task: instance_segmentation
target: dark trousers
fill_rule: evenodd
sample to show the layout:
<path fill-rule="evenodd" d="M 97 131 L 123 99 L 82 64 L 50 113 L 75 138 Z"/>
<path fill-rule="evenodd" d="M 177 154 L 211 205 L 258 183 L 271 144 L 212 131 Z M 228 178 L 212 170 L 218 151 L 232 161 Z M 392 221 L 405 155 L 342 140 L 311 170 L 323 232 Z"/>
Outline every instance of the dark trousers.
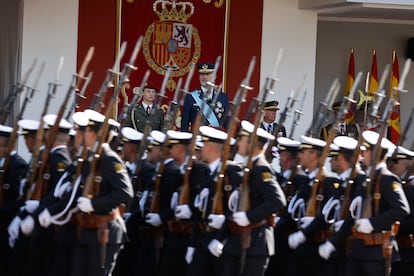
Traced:
<path fill-rule="evenodd" d="M 240 273 L 241 266 L 240 261 L 240 257 L 224 255 L 223 257 L 222 255 L 223 270 L 220 275 L 227 276 L 239 276 L 237 275 L 246 276 L 263 276 L 266 270 L 268 262 L 268 256 L 246 256 L 245 262 L 242 273 Z"/>
<path fill-rule="evenodd" d="M 196 249 L 194 253 L 192 261 L 188 267 L 186 276 L 201 276 L 220 275 L 222 268 L 222 259 L 218 258 L 213 255 L 206 249 Z"/>
<path fill-rule="evenodd" d="M 18 239 L 17 239 L 14 247 L 12 253 L 11 265 L 10 265 L 13 269 L 9 271 L 8 275 L 19 276 L 25 275 L 25 270 L 27 266 L 28 260 L 29 249 L 30 238 L 26 236 L 21 232 L 20 231 L 19 235 Z"/>
<path fill-rule="evenodd" d="M 53 276 L 70 276 L 71 274 L 72 266 L 71 268 L 72 263 L 72 259 L 74 255 L 75 243 L 57 243 L 57 249 L 55 253 L 56 255 L 52 268 L 50 275 Z"/>
<path fill-rule="evenodd" d="M 121 250 L 117 259 L 115 268 L 113 272 L 113 276 L 133 276 L 137 275 L 144 276 L 152 276 L 156 275 L 157 268 L 156 261 L 156 249 L 150 246 L 146 247 L 141 244 L 135 243 L 126 243 L 123 249 Z M 153 242 L 152 240 L 147 242 Z"/>
<path fill-rule="evenodd" d="M 165 248 L 162 254 L 158 275 L 161 276 L 176 276 L 174 275 L 181 276 L 186 275 L 187 266 L 188 266 L 185 260 L 186 248 Z"/>
<path fill-rule="evenodd" d="M 37 276 L 37 275 L 42 276 L 50 274 L 54 261 L 56 255 L 57 245 L 53 235 L 49 236 L 44 236 L 43 234 L 38 236 L 34 237 L 30 240 L 29 248 L 29 252 L 28 263 L 26 271 L 26 275 Z"/>
<path fill-rule="evenodd" d="M 74 257 L 72 263 L 72 268 L 71 276 L 100 276 L 111 275 L 114 268 L 117 256 L 122 247 L 122 244 L 106 244 L 105 249 L 106 252 L 105 257 L 104 265 L 102 268 L 101 261 L 101 254 L 102 252 L 100 244 L 95 243 L 91 244 L 78 244 L 75 249 Z"/>
<path fill-rule="evenodd" d="M 385 275 L 385 268 L 384 261 L 375 261 L 363 260 L 352 258 L 351 257 L 348 261 L 345 275 L 350 276 L 372 276 Z"/>

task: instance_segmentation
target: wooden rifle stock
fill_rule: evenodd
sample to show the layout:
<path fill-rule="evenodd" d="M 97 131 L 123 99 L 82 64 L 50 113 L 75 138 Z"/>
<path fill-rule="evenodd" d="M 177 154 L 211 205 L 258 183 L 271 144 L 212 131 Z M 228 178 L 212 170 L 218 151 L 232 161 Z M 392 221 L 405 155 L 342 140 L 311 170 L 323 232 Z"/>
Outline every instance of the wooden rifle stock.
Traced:
<path fill-rule="evenodd" d="M 245 78 L 240 85 L 235 97 L 232 102 L 233 103 L 232 108 L 230 115 L 230 121 L 228 129 L 228 135 L 225 144 L 222 156 L 222 161 L 221 166 L 218 172 L 215 193 L 213 198 L 212 209 L 212 214 L 224 214 L 223 201 L 223 188 L 224 178 L 227 167 L 227 160 L 229 159 L 231 146 L 231 140 L 235 135 L 239 121 L 238 117 L 240 109 L 241 104 L 245 102 L 247 91 L 253 89 L 249 86 L 250 84 L 250 80 L 255 64 L 255 57 L 253 57 L 251 61 Z"/>
<path fill-rule="evenodd" d="M 120 92 L 122 87 L 125 83 L 129 81 L 129 76 L 132 71 L 137 69 L 134 65 L 136 58 L 141 47 L 142 41 L 143 39 L 141 35 L 137 41 L 132 54 L 130 58 L 129 62 L 124 64 L 122 72 L 118 84 L 114 90 L 114 92 L 108 105 L 105 114 L 105 118 L 102 126 L 99 131 L 97 139 L 93 147 L 92 152 L 92 156 L 90 162 L 89 173 L 84 186 L 83 195 L 85 197 L 92 198 L 97 195 L 99 191 L 99 187 L 96 187 L 95 183 L 95 179 L 97 174 L 98 166 L 98 162 L 101 156 L 103 144 L 106 142 L 108 131 L 109 133 L 109 119 L 113 113 L 114 108 L 117 103 L 118 96 Z M 114 69 L 115 69 L 121 58 L 126 47 L 126 41 L 121 46 L 120 50 L 114 64 Z"/>

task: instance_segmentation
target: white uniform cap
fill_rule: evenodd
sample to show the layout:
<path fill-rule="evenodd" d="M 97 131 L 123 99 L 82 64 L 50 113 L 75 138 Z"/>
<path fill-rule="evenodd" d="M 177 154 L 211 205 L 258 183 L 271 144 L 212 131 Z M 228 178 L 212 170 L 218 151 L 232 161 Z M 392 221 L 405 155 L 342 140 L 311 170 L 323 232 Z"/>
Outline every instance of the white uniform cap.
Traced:
<path fill-rule="evenodd" d="M 130 143 L 134 143 L 136 144 L 140 142 L 143 138 L 143 133 L 139 132 L 133 128 L 129 127 L 123 127 L 121 130 L 122 137 L 122 141 L 125 142 Z"/>
<path fill-rule="evenodd" d="M 339 150 L 343 150 L 354 151 L 356 148 L 358 144 L 358 141 L 355 139 L 351 137 L 347 136 L 338 136 L 334 138 L 333 143 L 339 147 Z"/>
<path fill-rule="evenodd" d="M 367 130 L 362 133 L 364 140 L 365 141 L 364 146 L 368 149 L 372 148 L 375 144 L 376 146 L 379 136 L 379 134 L 373 131 Z M 382 138 L 381 143 L 381 148 L 390 151 L 395 149 L 396 147 L 391 141 L 386 138 Z"/>
<path fill-rule="evenodd" d="M 43 120 L 46 125 L 45 128 L 50 128 L 54 125 L 57 118 L 57 115 L 53 114 L 48 114 L 43 117 Z M 59 131 L 68 133 L 69 131 L 73 126 L 73 125 L 63 118 L 62 117 L 59 123 Z"/>
<path fill-rule="evenodd" d="M 228 136 L 229 135 L 225 132 L 209 126 L 201 126 L 199 130 L 200 130 L 201 137 L 203 142 L 208 142 L 221 143 L 221 144 L 225 143 L 226 140 Z"/>
<path fill-rule="evenodd" d="M 326 146 L 326 142 L 320 139 L 312 137 L 310 137 L 302 135 L 300 138 L 301 138 L 301 149 L 314 149 L 322 151 L 325 146 Z"/>
<path fill-rule="evenodd" d="M 5 137 L 9 137 L 11 133 L 13 130 L 14 129 L 8 126 L 0 125 L 0 136 Z"/>
<path fill-rule="evenodd" d="M 167 133 L 169 144 L 189 144 L 191 143 L 192 135 L 193 137 L 192 133 L 186 132 L 177 131 L 173 130 L 168 130 Z"/>
<path fill-rule="evenodd" d="M 278 137 L 277 140 L 277 147 L 279 151 L 299 151 L 301 143 L 299 141 L 293 140 L 289 138 L 285 137 Z"/>
<path fill-rule="evenodd" d="M 39 121 L 28 119 L 23 119 L 19 121 L 18 124 L 21 130 L 20 129 L 19 134 L 24 135 L 26 135 L 32 133 L 32 134 L 36 133 L 39 128 Z"/>

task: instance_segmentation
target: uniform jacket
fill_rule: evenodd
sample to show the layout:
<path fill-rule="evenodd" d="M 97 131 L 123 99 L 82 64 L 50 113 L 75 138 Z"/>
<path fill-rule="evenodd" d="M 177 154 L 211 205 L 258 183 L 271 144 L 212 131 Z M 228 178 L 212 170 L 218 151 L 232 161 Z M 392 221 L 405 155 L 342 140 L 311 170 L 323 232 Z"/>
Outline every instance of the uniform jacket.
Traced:
<path fill-rule="evenodd" d="M 154 113 L 149 116 L 141 103 L 140 102 L 130 114 L 128 114 L 127 120 L 125 126 L 134 128 L 135 129 L 141 132 L 143 132 L 145 128 L 146 123 L 149 118 L 151 129 L 152 130 L 161 130 L 162 127 L 164 122 L 164 112 L 160 109 L 156 109 Z"/>
<path fill-rule="evenodd" d="M 195 120 L 196 116 L 200 109 L 196 102 L 191 94 L 187 94 L 184 101 L 181 118 L 181 131 L 191 131 L 191 125 Z M 224 120 L 227 114 L 228 108 L 228 99 L 226 94 L 220 91 L 215 107 L 213 111 L 216 116 L 219 123 Z M 199 95 L 202 100 L 203 94 L 201 93 Z M 207 104 L 211 103 L 208 100 Z M 208 122 L 205 123 L 208 125 Z M 197 90 L 201 91 L 201 89 Z M 214 95 L 213 98 L 214 100 Z"/>
<path fill-rule="evenodd" d="M 93 197 L 91 201 L 95 214 L 105 215 L 110 213 L 121 204 L 127 204 L 133 195 L 133 189 L 125 167 L 124 166 L 122 161 L 116 153 L 110 149 L 109 144 L 104 144 L 101 157 L 98 166 L 98 174 L 102 177 L 99 194 Z M 109 243 L 122 243 L 126 237 L 126 231 L 124 222 L 122 218 L 118 217 L 118 218 L 108 223 L 109 233 Z M 97 243 L 97 230 L 95 229 L 81 228 L 79 243 Z M 82 174 L 82 181 L 84 184 L 89 172 L 89 164 L 85 164 Z"/>
<path fill-rule="evenodd" d="M 275 136 L 278 137 L 287 137 L 286 130 L 284 126 L 281 126 L 281 127 L 278 132 Z M 278 126 L 279 125 L 275 122 L 274 121 L 272 128 L 273 132 L 275 131 Z M 261 128 L 265 129 L 267 132 L 267 130 L 264 125 L 265 124 L 261 123 Z M 273 136 L 273 133 L 272 134 Z"/>
<path fill-rule="evenodd" d="M 273 171 L 270 166 L 261 154 L 259 158 L 254 161 L 249 180 L 250 194 L 250 209 L 246 213 L 248 219 L 251 225 L 257 224 L 282 210 L 282 209 L 286 204 L 286 200 L 282 190 L 276 180 Z M 251 241 L 250 246 L 247 250 L 246 255 L 266 256 L 273 255 L 274 251 L 274 237 L 273 228 L 266 223 L 251 229 Z M 223 249 L 223 253 L 234 256 L 240 256 L 242 251 L 241 242 L 241 235 L 231 233 Z"/>

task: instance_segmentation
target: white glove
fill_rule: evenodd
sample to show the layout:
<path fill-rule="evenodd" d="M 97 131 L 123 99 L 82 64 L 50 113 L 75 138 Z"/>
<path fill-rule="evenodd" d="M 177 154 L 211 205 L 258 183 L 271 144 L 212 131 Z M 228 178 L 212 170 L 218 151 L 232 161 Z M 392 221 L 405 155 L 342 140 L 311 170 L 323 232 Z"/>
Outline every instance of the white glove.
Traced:
<path fill-rule="evenodd" d="M 276 224 L 280 221 L 281 217 L 277 216 L 275 216 L 274 219 L 274 225 L 278 225 Z"/>
<path fill-rule="evenodd" d="M 79 197 L 77 201 L 77 206 L 81 211 L 85 213 L 89 213 L 94 211 L 91 201 L 92 200 L 86 197 Z"/>
<path fill-rule="evenodd" d="M 20 227 L 22 231 L 26 236 L 30 235 L 33 231 L 35 222 L 32 216 L 30 215 L 29 215 L 21 222 Z"/>
<path fill-rule="evenodd" d="M 192 262 L 192 261 L 195 249 L 194 247 L 187 247 L 186 256 L 185 254 L 185 259 L 188 265 L 189 264 Z"/>
<path fill-rule="evenodd" d="M 224 245 L 222 243 L 215 239 L 214 239 L 209 243 L 208 247 L 208 251 L 209 249 L 210 253 L 216 257 L 220 257 L 220 256 L 222 253 Z"/>
<path fill-rule="evenodd" d="M 306 241 L 306 237 L 304 235 L 302 231 L 297 231 L 297 232 L 290 234 L 288 238 L 288 242 L 291 249 L 296 249 L 298 246 Z"/>
<path fill-rule="evenodd" d="M 139 208 L 142 214 L 146 213 L 145 212 L 145 207 L 146 201 L 148 197 L 148 190 L 145 190 L 142 194 L 140 199 L 139 202 Z"/>
<path fill-rule="evenodd" d="M 40 225 L 45 228 L 49 227 L 49 226 L 51 223 L 51 216 L 49 211 L 47 210 L 49 209 L 45 209 L 39 214 L 38 218 Z"/>
<path fill-rule="evenodd" d="M 352 218 L 357 219 L 359 219 L 361 215 L 362 205 L 362 203 L 363 201 L 361 196 L 356 196 L 352 201 L 349 207 L 350 215 L 351 213 Z"/>
<path fill-rule="evenodd" d="M 344 222 L 344 220 L 340 220 L 333 223 L 333 228 L 335 232 L 338 232 L 342 226 Z"/>
<path fill-rule="evenodd" d="M 303 229 L 310 225 L 314 218 L 315 217 L 310 217 L 306 216 L 299 219 L 300 228 L 301 227 Z"/>
<path fill-rule="evenodd" d="M 234 190 L 230 195 L 228 201 L 228 207 L 230 211 L 235 212 L 237 211 L 239 199 L 240 197 L 240 191 L 238 190 Z"/>
<path fill-rule="evenodd" d="M 67 181 L 58 188 L 57 186 L 54 192 L 54 196 L 57 198 L 62 198 L 65 193 L 70 191 L 72 187 L 72 183 L 69 181 Z"/>
<path fill-rule="evenodd" d="M 153 225 L 151 226 L 157 227 L 162 224 L 162 221 L 159 215 L 160 214 L 154 213 L 148 213 L 146 216 L 146 223 Z"/>
<path fill-rule="evenodd" d="M 208 226 L 209 226 L 216 229 L 221 229 L 222 226 L 225 220 L 225 216 L 224 215 L 210 214 L 209 213 L 208 218 L 209 219 Z"/>
<path fill-rule="evenodd" d="M 170 204 L 170 208 L 173 210 L 175 210 L 176 206 L 177 208 L 178 202 L 178 192 L 174 192 L 171 197 Z"/>
<path fill-rule="evenodd" d="M 31 214 L 37 209 L 39 205 L 39 201 L 37 200 L 27 200 L 25 203 L 25 210 Z"/>
<path fill-rule="evenodd" d="M 359 232 L 368 234 L 372 232 L 373 230 L 373 226 L 371 224 L 369 219 L 367 218 L 361 218 L 363 219 L 359 219 L 355 222 L 356 228 L 356 230 Z"/>
<path fill-rule="evenodd" d="M 208 202 L 209 190 L 208 188 L 203 188 L 201 192 L 197 195 L 194 201 L 194 206 L 200 210 L 200 211 L 204 211 L 206 207 Z"/>
<path fill-rule="evenodd" d="M 250 222 L 247 217 L 246 212 L 235 212 L 237 213 L 233 213 L 233 219 L 238 225 L 243 227 L 249 225 L 250 223 Z"/>
<path fill-rule="evenodd" d="M 191 218 L 192 214 L 191 209 L 190 211 L 189 205 L 185 204 L 186 205 L 180 205 L 176 207 L 175 214 L 176 218 L 183 219 L 187 219 Z"/>
<path fill-rule="evenodd" d="M 326 242 L 320 245 L 318 249 L 319 254 L 323 259 L 328 260 L 331 254 L 336 250 L 334 246 L 331 242 L 327 241 Z"/>
<path fill-rule="evenodd" d="M 7 229 L 10 238 L 17 239 L 19 235 L 19 232 L 21 221 L 20 217 L 16 216 L 14 218 L 9 225 Z"/>

